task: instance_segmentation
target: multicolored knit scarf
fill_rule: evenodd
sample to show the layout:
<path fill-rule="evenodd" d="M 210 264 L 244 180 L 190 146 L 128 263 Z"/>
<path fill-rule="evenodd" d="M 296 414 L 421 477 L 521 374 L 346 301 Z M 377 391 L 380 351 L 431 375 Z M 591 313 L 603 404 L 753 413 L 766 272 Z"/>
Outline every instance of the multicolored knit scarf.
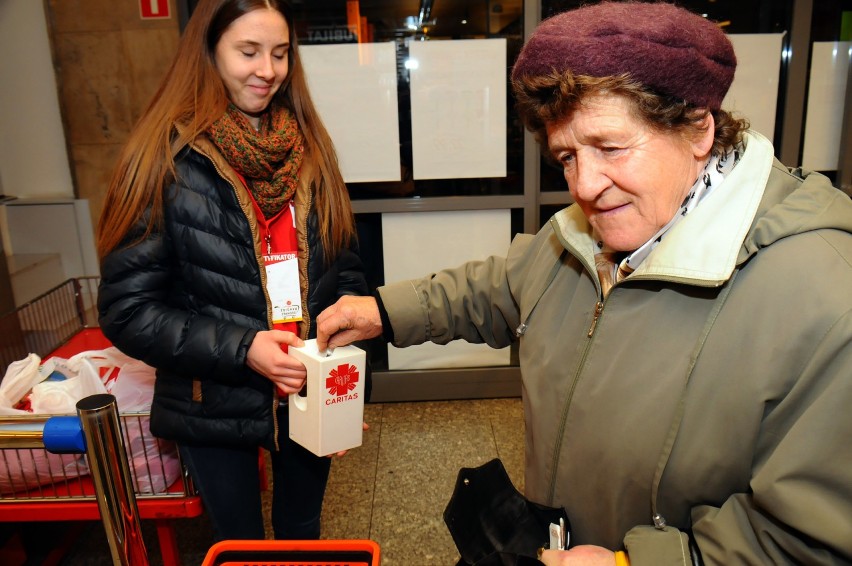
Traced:
<path fill-rule="evenodd" d="M 266 218 L 271 218 L 281 211 L 294 194 L 299 183 L 299 174 L 304 155 L 304 138 L 292 113 L 286 108 L 274 106 L 260 117 L 260 128 L 256 131 L 247 118 L 233 104 L 229 104 L 225 114 L 210 126 L 208 134 L 230 165 L 245 179 L 250 191 Z"/>

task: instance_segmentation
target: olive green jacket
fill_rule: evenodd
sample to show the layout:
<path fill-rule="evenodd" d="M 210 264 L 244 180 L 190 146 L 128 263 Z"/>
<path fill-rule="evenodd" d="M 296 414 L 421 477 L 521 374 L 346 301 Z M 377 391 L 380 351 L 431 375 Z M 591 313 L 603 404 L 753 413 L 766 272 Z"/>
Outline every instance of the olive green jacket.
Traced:
<path fill-rule="evenodd" d="M 744 157 L 726 179 L 678 224 L 628 279 L 616 284 L 603 302 L 595 270 L 590 226 L 576 205 L 557 213 L 537 235 L 516 236 L 506 258 L 493 258 L 379 289 L 398 346 L 461 339 L 503 347 L 518 339 L 526 425 L 526 496 L 540 503 L 566 507 L 572 523 L 571 543 L 627 549 L 633 566 L 690 564 L 690 534 L 706 564 L 831 564 L 852 561 L 852 201 L 820 175 L 789 170 L 774 159 L 771 144 L 758 134 L 748 133 Z"/>

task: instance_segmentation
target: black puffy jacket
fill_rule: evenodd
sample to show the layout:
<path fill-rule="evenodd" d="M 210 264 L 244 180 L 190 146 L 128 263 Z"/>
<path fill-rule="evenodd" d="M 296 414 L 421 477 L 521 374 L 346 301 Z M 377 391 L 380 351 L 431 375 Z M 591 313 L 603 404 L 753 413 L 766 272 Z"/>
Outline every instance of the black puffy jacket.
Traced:
<path fill-rule="evenodd" d="M 123 352 L 158 368 L 151 414 L 151 430 L 156 436 L 188 443 L 233 446 L 262 445 L 273 450 L 278 445 L 279 424 L 275 413 L 280 401 L 272 382 L 245 366 L 247 352 L 257 331 L 271 328 L 270 306 L 263 284 L 260 239 L 254 208 L 245 186 L 210 141 L 202 136 L 176 158 L 176 180 L 166 188 L 163 225 L 138 244 L 119 247 L 103 258 L 98 303 L 100 325 L 107 338 Z M 298 255 L 304 319 L 299 326 L 302 339 L 315 338 L 314 318 L 342 295 L 366 295 L 368 290 L 356 246 L 342 250 L 328 266 L 319 240 L 317 216 L 312 206 L 311 171 L 303 171 L 303 181 L 294 198 L 298 245 Z M 125 241 L 134 242 L 145 230 L 145 221 L 140 221 Z"/>

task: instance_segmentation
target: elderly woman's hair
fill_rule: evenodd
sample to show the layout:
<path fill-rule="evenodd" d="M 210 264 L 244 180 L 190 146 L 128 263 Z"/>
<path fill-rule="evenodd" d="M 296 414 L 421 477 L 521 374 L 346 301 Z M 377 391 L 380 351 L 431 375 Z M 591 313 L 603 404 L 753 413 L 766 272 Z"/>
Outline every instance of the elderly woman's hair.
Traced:
<path fill-rule="evenodd" d="M 549 74 L 515 76 L 512 82 L 517 111 L 528 129 L 532 131 L 546 153 L 546 125 L 569 117 L 581 104 L 595 96 L 618 95 L 628 100 L 636 118 L 655 131 L 676 133 L 688 138 L 703 131 L 703 119 L 708 113 L 713 115 L 715 126 L 713 152 L 718 153 L 740 142 L 749 125 L 747 119 L 734 117 L 730 112 L 720 109 L 697 108 L 683 100 L 657 94 L 627 75 L 596 77 L 585 75 L 574 75 L 571 71 L 555 72 Z"/>

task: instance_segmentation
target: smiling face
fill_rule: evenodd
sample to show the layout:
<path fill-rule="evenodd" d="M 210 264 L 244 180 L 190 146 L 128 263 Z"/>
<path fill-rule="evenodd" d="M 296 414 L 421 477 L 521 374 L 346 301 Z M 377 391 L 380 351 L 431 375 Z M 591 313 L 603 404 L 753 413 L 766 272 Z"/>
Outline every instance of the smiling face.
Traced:
<path fill-rule="evenodd" d="M 710 127 L 693 139 L 685 139 L 682 134 L 658 132 L 631 114 L 631 102 L 622 95 L 595 95 L 586 100 L 570 115 L 546 126 L 549 152 L 561 165 L 572 196 L 604 243 L 616 251 L 633 251 L 643 244 L 672 219 L 708 159 L 713 137 L 712 116 Z"/>
<path fill-rule="evenodd" d="M 274 9 L 258 9 L 249 12 L 233 21 L 222 34 L 215 48 L 216 67 L 223 81 L 230 100 L 249 120 L 256 128 L 259 123 L 259 116 L 268 106 L 289 72 L 288 56 L 289 48 L 289 27 L 283 15 Z"/>

